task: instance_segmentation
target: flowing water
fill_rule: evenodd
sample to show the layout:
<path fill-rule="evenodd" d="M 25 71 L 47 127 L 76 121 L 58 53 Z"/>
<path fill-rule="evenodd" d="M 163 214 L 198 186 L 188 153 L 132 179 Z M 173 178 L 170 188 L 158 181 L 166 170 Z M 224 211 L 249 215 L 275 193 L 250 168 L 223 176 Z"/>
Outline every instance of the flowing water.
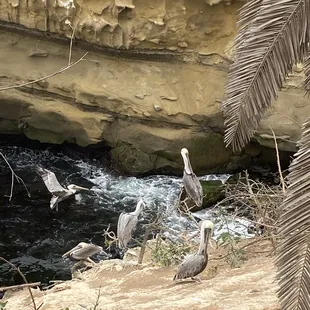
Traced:
<path fill-rule="evenodd" d="M 23 272 L 29 281 L 41 281 L 46 283 L 53 279 L 70 279 L 70 262 L 62 260 L 61 255 L 80 242 L 92 242 L 99 245 L 103 244 L 102 232 L 111 224 L 111 230 L 116 232 L 117 218 L 122 211 L 133 211 L 137 202 L 141 197 L 145 202 L 149 212 L 167 212 L 168 216 L 165 222 L 171 231 L 180 232 L 186 230 L 194 232 L 198 229 L 194 222 L 177 214 L 174 208 L 174 204 L 179 195 L 182 179 L 178 177 L 164 176 L 158 175 L 141 178 L 120 176 L 91 159 L 73 159 L 66 155 L 48 150 L 36 150 L 13 146 L 6 146 L 1 149 L 12 166 L 16 174 L 22 178 L 27 186 L 32 197 L 28 197 L 23 185 L 15 181 L 12 201 L 6 196 L 10 194 L 11 180 L 11 173 L 5 162 L 0 157 L 0 255 L 19 267 Z M 49 201 L 51 196 L 40 177 L 36 174 L 34 168 L 39 165 L 53 171 L 62 185 L 75 184 L 93 189 L 78 194 L 75 199 L 60 203 L 58 212 L 49 209 Z M 0 285 L 10 285 L 22 282 L 5 264 L 0 263 Z M 226 180 L 228 175 L 220 176 L 206 176 L 202 179 L 219 179 Z M 197 217 L 204 218 L 210 218 L 209 212 L 202 211 L 197 213 Z M 235 229 L 244 232 L 244 226 L 232 223 Z M 110 258 L 103 254 L 99 254 L 95 259 L 105 259 Z M 136 232 L 137 238 L 142 235 L 143 231 L 139 228 Z"/>

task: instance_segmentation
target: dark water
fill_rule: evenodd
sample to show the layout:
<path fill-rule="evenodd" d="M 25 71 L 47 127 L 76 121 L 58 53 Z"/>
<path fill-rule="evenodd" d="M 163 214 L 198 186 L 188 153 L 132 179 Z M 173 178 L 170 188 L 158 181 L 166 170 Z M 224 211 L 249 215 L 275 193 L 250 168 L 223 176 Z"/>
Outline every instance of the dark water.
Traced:
<path fill-rule="evenodd" d="M 15 171 L 25 182 L 31 194 L 29 198 L 23 186 L 15 181 L 13 196 L 11 201 L 4 195 L 9 195 L 11 183 L 11 173 L 4 161 L 0 157 L 0 255 L 19 267 L 29 281 L 39 281 L 46 283 L 53 279 L 71 279 L 70 269 L 72 262 L 62 260 L 61 255 L 82 241 L 91 242 L 103 246 L 102 232 L 111 224 L 111 230 L 116 231 L 117 218 L 121 212 L 134 210 L 137 202 L 141 198 L 146 202 L 147 208 L 146 213 L 164 212 L 167 214 L 166 225 L 177 234 L 182 231 L 187 230 L 197 231 L 195 224 L 187 219 L 178 215 L 173 205 L 179 194 L 181 183 L 181 178 L 157 175 L 149 177 L 141 178 L 119 176 L 101 165 L 96 160 L 72 158 L 61 153 L 56 153 L 49 150 L 36 150 L 19 147 L 5 146 L 0 149 L 5 155 Z M 49 209 L 50 194 L 47 190 L 42 180 L 34 171 L 35 165 L 40 165 L 54 172 L 62 185 L 75 184 L 93 189 L 92 191 L 79 193 L 75 199 L 60 203 L 58 212 Z M 22 283 L 21 279 L 6 265 L 0 262 L 0 285 L 10 285 Z M 113 253 L 98 255 L 95 260 L 110 258 Z M 140 224 L 135 237 L 141 238 L 143 232 Z M 206 176 L 205 179 L 214 179 L 218 176 Z"/>
<path fill-rule="evenodd" d="M 70 279 L 70 262 L 62 260 L 61 255 L 81 241 L 103 244 L 102 232 L 110 223 L 112 230 L 116 231 L 116 225 L 119 214 L 123 211 L 133 211 L 138 199 L 142 198 L 147 202 L 148 207 L 155 210 L 158 205 L 164 208 L 171 206 L 178 193 L 180 182 L 179 178 L 157 176 L 140 179 L 117 176 L 106 169 L 101 167 L 97 161 L 72 159 L 66 155 L 45 150 L 34 150 L 18 147 L 2 147 L 1 149 L 12 166 L 16 174 L 24 180 L 31 194 L 30 198 L 23 186 L 15 181 L 13 196 L 11 201 L 4 195 L 9 195 L 11 183 L 11 173 L 4 161 L 0 159 L 0 255 L 19 266 L 29 281 L 38 281 L 47 282 L 52 279 Z M 47 190 L 42 180 L 33 170 L 37 164 L 53 171 L 61 184 L 67 185 L 72 183 L 94 189 L 89 192 L 84 192 L 69 201 L 60 203 L 58 212 L 49 209 L 50 194 Z M 16 284 L 21 280 L 4 264 L 0 264 L 0 285 Z M 184 225 L 184 219 L 175 221 L 176 227 Z M 96 259 L 103 259 L 108 258 L 103 255 Z M 138 229 L 137 234 L 141 234 L 141 230 Z"/>

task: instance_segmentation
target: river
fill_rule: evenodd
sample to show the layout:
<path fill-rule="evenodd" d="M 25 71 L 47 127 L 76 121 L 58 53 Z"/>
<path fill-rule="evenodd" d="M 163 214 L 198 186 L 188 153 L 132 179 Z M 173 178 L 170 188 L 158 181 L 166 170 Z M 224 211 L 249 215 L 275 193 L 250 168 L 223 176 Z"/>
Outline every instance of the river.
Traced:
<path fill-rule="evenodd" d="M 71 279 L 70 268 L 72 263 L 62 258 L 61 255 L 81 241 L 103 245 L 102 231 L 110 224 L 111 230 L 116 231 L 117 218 L 121 212 L 134 210 L 138 200 L 142 198 L 146 203 L 148 212 L 164 212 L 168 214 L 165 221 L 168 228 L 177 233 L 186 229 L 195 232 L 197 229 L 194 223 L 188 219 L 179 215 L 175 210 L 174 205 L 179 194 L 182 181 L 180 177 L 158 175 L 140 178 L 121 176 L 110 169 L 101 165 L 97 160 L 77 156 L 73 159 L 66 154 L 48 149 L 32 149 L 14 146 L 3 146 L 1 150 L 14 169 L 15 173 L 23 179 L 31 195 L 29 198 L 25 189 L 22 184 L 15 181 L 12 200 L 5 196 L 10 194 L 11 180 L 11 173 L 4 160 L 0 159 L 0 255 L 19 267 L 25 275 L 29 281 L 40 281 L 45 284 L 54 279 Z M 91 191 L 84 191 L 78 194 L 75 199 L 60 203 L 58 212 L 49 209 L 49 201 L 51 196 L 40 177 L 36 174 L 35 169 L 37 164 L 54 172 L 61 184 L 66 185 L 73 183 L 85 187 L 91 188 Z M 4 264 L 0 263 L 0 285 L 11 285 L 23 282 Z M 226 180 L 228 175 L 215 176 L 211 175 L 202 177 L 206 179 L 219 179 Z M 94 258 L 96 260 L 109 258 L 103 253 Z M 138 238 L 142 236 L 141 224 L 135 234 Z M 197 214 L 201 217 L 207 216 L 204 211 Z"/>

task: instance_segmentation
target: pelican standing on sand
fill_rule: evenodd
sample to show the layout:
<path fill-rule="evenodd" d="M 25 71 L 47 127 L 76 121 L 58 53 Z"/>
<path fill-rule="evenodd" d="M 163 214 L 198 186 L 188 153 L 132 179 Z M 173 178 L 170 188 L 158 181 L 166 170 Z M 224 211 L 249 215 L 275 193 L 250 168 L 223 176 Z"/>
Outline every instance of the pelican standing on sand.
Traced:
<path fill-rule="evenodd" d="M 78 245 L 61 256 L 64 258 L 69 258 L 70 260 L 77 261 L 87 261 L 92 263 L 96 263 L 94 261 L 90 259 L 90 256 L 103 251 L 103 248 L 94 244 L 82 242 L 81 241 Z"/>
<path fill-rule="evenodd" d="M 200 239 L 200 243 L 199 247 L 198 252 L 192 255 L 187 256 L 183 262 L 179 265 L 176 273 L 173 280 L 179 280 L 184 279 L 189 277 L 193 280 L 201 282 L 200 278 L 196 276 L 202 272 L 206 268 L 208 261 L 208 256 L 207 251 L 208 243 L 212 233 L 214 226 L 212 222 L 208 220 L 204 220 L 201 224 L 200 234 L 201 233 Z"/>
<path fill-rule="evenodd" d="M 127 248 L 127 245 L 131 239 L 133 231 L 135 230 L 138 222 L 138 217 L 142 211 L 145 204 L 141 198 L 138 203 L 134 212 L 126 213 L 121 213 L 118 220 L 117 231 L 118 244 L 119 248 L 123 249 Z"/>
<path fill-rule="evenodd" d="M 182 148 L 181 153 L 184 163 L 183 182 L 185 190 L 189 198 L 193 200 L 198 207 L 202 206 L 203 198 L 203 192 L 202 187 L 197 177 L 193 171 L 189 158 L 189 153 L 187 149 L 186 148 Z"/>
<path fill-rule="evenodd" d="M 71 270 L 72 274 L 73 274 L 78 266 L 84 263 L 90 262 L 91 264 L 95 265 L 94 261 L 90 259 L 90 256 L 103 251 L 103 248 L 94 244 L 82 242 L 80 242 L 77 246 L 62 255 L 63 258 L 68 258 L 72 261 L 77 261 L 77 263 L 73 265 L 72 269 Z"/>
<path fill-rule="evenodd" d="M 58 211 L 58 204 L 59 202 L 64 200 L 75 194 L 78 190 L 89 190 L 89 189 L 72 184 L 68 185 L 68 189 L 66 189 L 60 185 L 54 173 L 46 169 L 37 166 L 36 171 L 42 178 L 47 188 L 52 195 L 53 195 L 50 201 L 50 208 L 53 209 L 56 207 L 56 211 Z"/>

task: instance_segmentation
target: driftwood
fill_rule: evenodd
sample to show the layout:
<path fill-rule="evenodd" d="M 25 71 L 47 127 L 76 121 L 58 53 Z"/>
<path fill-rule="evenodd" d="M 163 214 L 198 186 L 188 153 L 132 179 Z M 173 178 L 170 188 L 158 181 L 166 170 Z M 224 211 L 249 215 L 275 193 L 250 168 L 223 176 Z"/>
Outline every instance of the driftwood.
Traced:
<path fill-rule="evenodd" d="M 41 282 L 36 282 L 34 283 L 28 283 L 17 285 L 2 287 L 0 287 L 0 291 L 4 292 L 4 291 L 16 289 L 28 287 L 33 287 L 41 285 Z"/>

